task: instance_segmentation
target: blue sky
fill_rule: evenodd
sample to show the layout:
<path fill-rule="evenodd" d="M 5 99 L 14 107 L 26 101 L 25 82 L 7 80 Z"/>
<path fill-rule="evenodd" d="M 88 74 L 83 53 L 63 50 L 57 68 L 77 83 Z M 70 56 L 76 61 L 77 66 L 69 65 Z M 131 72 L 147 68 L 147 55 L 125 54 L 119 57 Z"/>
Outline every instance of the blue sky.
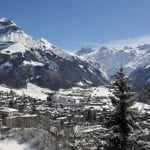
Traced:
<path fill-rule="evenodd" d="M 95 47 L 99 45 L 99 44 L 112 43 L 117 40 L 128 39 L 133 39 L 145 36 L 150 35 L 150 0 L 1 0 L 0 5 L 0 17 L 12 17 L 18 25 L 22 27 L 25 31 L 27 33 L 37 38 L 43 37 L 57 45 L 59 47 L 69 50 L 76 50 L 83 46 L 90 46 Z"/>

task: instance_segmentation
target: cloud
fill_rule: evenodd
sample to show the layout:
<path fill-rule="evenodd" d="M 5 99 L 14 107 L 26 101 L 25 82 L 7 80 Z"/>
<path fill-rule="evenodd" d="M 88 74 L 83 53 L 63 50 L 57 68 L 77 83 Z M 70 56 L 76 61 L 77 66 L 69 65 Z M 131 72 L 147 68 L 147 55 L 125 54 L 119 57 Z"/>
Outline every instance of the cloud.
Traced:
<path fill-rule="evenodd" d="M 144 36 L 132 38 L 130 38 L 119 40 L 111 41 L 107 43 L 90 42 L 82 42 L 78 43 L 82 46 L 85 46 L 97 48 L 105 45 L 105 46 L 109 47 L 118 48 L 123 48 L 125 46 L 132 47 L 136 47 L 140 45 L 146 44 L 150 44 L 150 35 L 146 35 Z"/>
<path fill-rule="evenodd" d="M 117 48 L 121 48 L 125 46 L 136 47 L 140 45 L 146 44 L 150 44 L 150 35 L 144 35 L 146 36 L 139 37 L 131 38 L 120 40 L 112 41 L 106 44 L 108 46 Z"/>

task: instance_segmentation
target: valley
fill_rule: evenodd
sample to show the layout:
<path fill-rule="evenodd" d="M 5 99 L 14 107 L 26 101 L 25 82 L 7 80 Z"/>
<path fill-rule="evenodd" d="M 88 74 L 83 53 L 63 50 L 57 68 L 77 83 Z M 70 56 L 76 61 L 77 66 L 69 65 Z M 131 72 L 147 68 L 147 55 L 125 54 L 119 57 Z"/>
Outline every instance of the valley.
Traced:
<path fill-rule="evenodd" d="M 150 148 L 150 96 L 149 92 L 150 82 L 149 78 L 150 72 L 149 67 L 150 53 L 150 46 L 145 44 L 137 47 L 125 47 L 121 49 L 111 48 L 103 46 L 100 49 L 84 48 L 75 54 L 71 53 L 59 48 L 53 44 L 42 38 L 36 39 L 25 33 L 23 29 L 14 23 L 12 19 L 3 17 L 0 21 L 0 135 L 1 133 L 0 149 L 7 150 L 7 146 L 12 147 L 11 143 L 21 149 L 52 150 L 105 150 L 108 144 L 108 139 L 119 137 L 121 139 L 119 133 L 112 133 L 119 126 L 116 124 L 110 128 L 113 114 L 118 113 L 115 119 L 120 117 L 120 111 L 124 109 L 126 121 L 124 124 L 130 120 L 130 140 L 136 143 L 136 149 L 141 150 L 146 150 Z M 125 74 L 121 72 L 117 73 L 118 69 L 121 65 L 124 69 Z M 116 72 L 118 76 L 118 80 L 115 79 Z M 129 83 L 126 77 L 129 76 Z M 120 106 L 123 102 L 124 106 Z M 131 127 L 134 123 L 134 128 Z M 4 144 L 8 141 L 9 144 Z M 17 140 L 20 144 L 18 146 Z"/>

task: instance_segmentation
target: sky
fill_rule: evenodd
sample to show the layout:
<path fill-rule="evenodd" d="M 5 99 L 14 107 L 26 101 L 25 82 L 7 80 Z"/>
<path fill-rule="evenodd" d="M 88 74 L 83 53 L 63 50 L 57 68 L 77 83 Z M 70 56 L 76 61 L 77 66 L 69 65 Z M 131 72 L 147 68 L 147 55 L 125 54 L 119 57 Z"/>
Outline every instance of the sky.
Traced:
<path fill-rule="evenodd" d="M 105 45 L 105 44 L 118 46 L 129 42 L 131 46 L 132 43 L 136 44 L 146 38 L 147 41 L 150 41 L 150 0 L 0 0 L 0 18 L 6 17 L 12 17 L 15 23 L 24 29 L 25 32 L 32 36 L 36 38 L 45 38 L 49 41 L 53 43 L 57 46 L 64 49 L 72 51 L 76 51 L 82 47 L 96 47 L 100 45 Z"/>

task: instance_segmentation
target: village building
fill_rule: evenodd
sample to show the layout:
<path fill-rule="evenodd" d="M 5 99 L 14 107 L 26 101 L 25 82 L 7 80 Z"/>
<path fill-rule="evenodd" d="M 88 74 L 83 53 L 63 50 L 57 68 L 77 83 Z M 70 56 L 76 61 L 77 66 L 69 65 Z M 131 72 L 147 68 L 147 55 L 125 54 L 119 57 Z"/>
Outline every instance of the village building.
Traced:
<path fill-rule="evenodd" d="M 16 109 L 5 107 L 0 107 L 0 118 L 2 119 L 6 117 L 15 116 L 19 114 L 19 111 Z"/>
<path fill-rule="evenodd" d="M 6 117 L 4 121 L 5 126 L 10 127 L 8 128 L 21 127 L 23 128 L 24 127 L 37 127 L 37 122 L 38 124 L 37 120 L 38 122 L 37 115 L 34 115 L 26 114 L 24 115 L 16 116 Z"/>
<path fill-rule="evenodd" d="M 38 119 L 37 115 L 33 114 L 24 114 L 18 113 L 20 112 L 16 109 L 5 107 L 0 107 L 0 128 L 2 128 L 4 126 L 8 128 L 23 127 L 36 127 L 38 123 Z"/>

